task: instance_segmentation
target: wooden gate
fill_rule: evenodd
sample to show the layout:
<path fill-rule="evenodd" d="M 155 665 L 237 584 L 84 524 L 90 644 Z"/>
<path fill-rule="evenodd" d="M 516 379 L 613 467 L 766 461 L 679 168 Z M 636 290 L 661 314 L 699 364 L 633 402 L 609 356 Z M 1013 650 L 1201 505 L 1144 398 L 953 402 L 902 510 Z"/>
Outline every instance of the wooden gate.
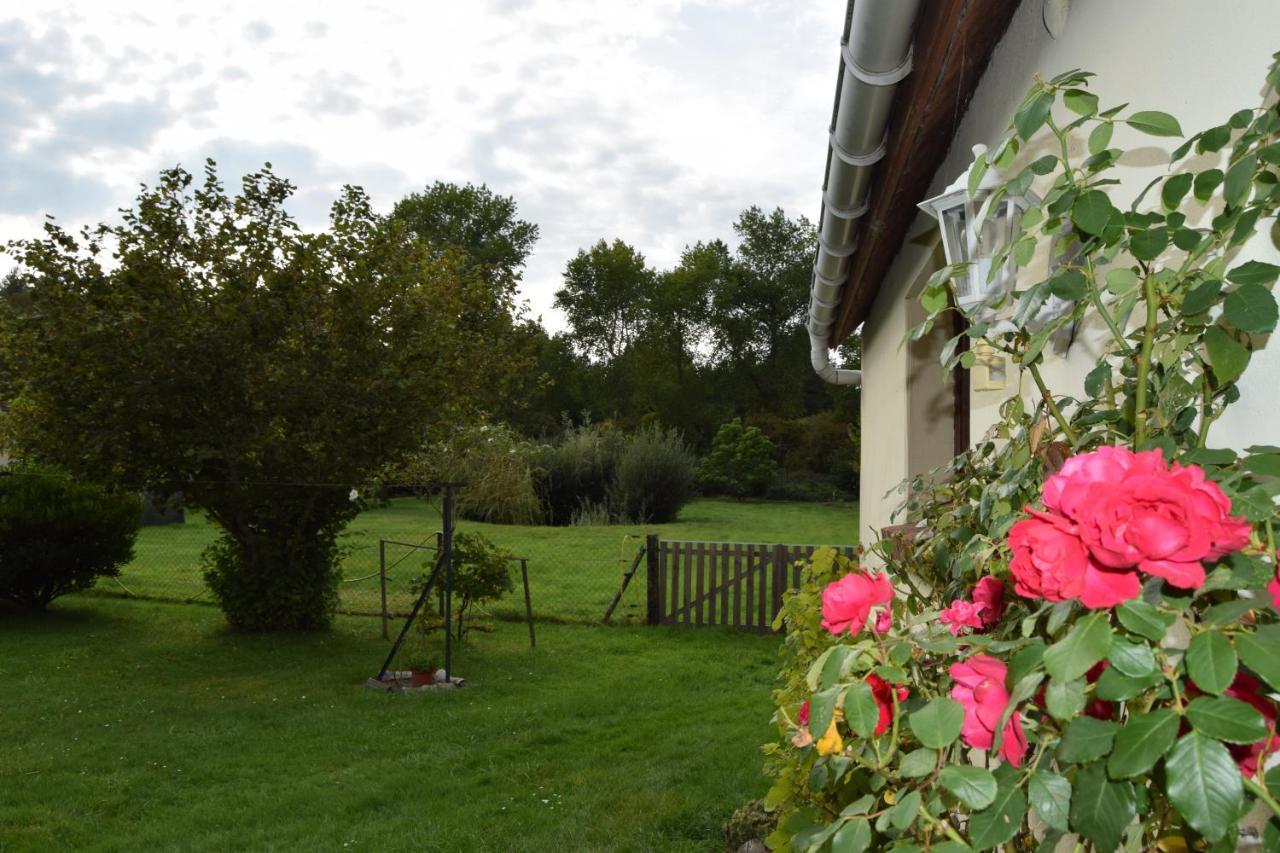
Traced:
<path fill-rule="evenodd" d="M 648 624 L 681 624 L 697 626 L 723 625 L 763 632 L 772 631 L 772 622 L 781 608 L 784 590 L 799 587 L 801 571 L 798 562 L 808 558 L 820 545 L 710 542 L 663 540 L 653 534 L 646 540 Z M 851 545 L 831 546 L 845 556 L 855 556 L 856 548 Z"/>

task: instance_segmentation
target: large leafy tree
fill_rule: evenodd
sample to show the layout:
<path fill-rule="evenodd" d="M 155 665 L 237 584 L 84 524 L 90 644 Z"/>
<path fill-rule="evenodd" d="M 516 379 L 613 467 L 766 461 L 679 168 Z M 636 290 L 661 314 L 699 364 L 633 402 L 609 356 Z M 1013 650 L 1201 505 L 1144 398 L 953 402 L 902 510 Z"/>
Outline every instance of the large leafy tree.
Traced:
<path fill-rule="evenodd" d="M 485 185 L 457 184 L 437 181 L 422 192 L 410 194 L 396 204 L 391 217 L 402 223 L 408 231 L 427 244 L 436 256 L 454 250 L 463 254 L 463 271 L 483 280 L 496 292 L 506 296 L 511 295 L 522 276 L 524 265 L 538 237 L 538 225 L 518 218 L 518 209 L 514 198 L 496 194 Z"/>
<path fill-rule="evenodd" d="M 555 306 L 565 312 L 578 344 L 587 353 L 601 360 L 614 360 L 638 336 L 644 325 L 647 306 L 659 277 L 647 264 L 643 255 L 621 240 L 616 239 L 611 243 L 601 240 L 588 250 L 581 251 L 568 262 L 564 275 L 564 285 L 556 294 Z"/>
<path fill-rule="evenodd" d="M 308 629 L 326 626 L 335 605 L 339 569 L 336 537 L 360 507 L 349 493 L 375 471 L 421 445 L 433 427 L 465 415 L 474 404 L 476 388 L 501 379 L 503 343 L 463 331 L 460 319 L 494 304 L 494 291 L 453 254 L 437 256 L 395 219 L 377 216 L 362 190 L 346 187 L 333 207 L 327 232 L 303 234 L 284 208 L 294 186 L 267 169 L 244 179 L 242 192 L 229 196 L 210 161 L 200 184 L 181 168 L 164 171 L 156 187 L 145 187 L 120 224 L 73 236 L 50 222 L 44 238 L 10 245 L 31 285 L 28 310 L 11 315 L 3 353 L 14 368 L 17 386 L 9 417 L 14 440 L 26 456 L 57 462 L 84 478 L 165 493 L 179 491 L 220 526 L 224 535 L 206 554 L 206 577 L 233 626 L 249 629 Z"/>

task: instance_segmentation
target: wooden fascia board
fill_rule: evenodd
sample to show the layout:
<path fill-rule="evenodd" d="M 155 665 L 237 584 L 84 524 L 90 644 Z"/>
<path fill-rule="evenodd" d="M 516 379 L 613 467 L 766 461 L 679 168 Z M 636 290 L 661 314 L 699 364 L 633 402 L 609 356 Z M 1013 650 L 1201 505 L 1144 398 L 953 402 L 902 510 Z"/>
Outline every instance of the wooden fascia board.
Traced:
<path fill-rule="evenodd" d="M 951 143 L 995 47 L 1005 31 L 1021 0 L 925 0 L 920 9 L 913 45 L 913 71 L 900 86 L 888 128 L 889 148 L 873 174 L 869 209 L 863 221 L 858 250 L 854 253 L 830 343 L 835 348 L 864 321 L 882 282 L 897 255 L 936 172 L 949 151 Z"/>

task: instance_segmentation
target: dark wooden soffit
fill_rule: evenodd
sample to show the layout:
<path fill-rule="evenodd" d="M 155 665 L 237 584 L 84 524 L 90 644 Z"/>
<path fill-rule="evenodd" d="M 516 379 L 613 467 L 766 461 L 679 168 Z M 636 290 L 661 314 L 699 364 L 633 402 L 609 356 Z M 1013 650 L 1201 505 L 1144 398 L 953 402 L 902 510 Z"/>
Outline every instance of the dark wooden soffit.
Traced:
<path fill-rule="evenodd" d="M 875 296 L 903 242 L 934 175 L 944 159 L 980 79 L 1020 0 L 924 0 L 919 11 L 913 45 L 913 71 L 898 88 L 888 128 L 888 151 L 875 168 L 870 191 L 870 207 L 863 221 L 858 248 L 854 255 L 830 343 L 834 347 L 848 337 L 865 319 Z"/>

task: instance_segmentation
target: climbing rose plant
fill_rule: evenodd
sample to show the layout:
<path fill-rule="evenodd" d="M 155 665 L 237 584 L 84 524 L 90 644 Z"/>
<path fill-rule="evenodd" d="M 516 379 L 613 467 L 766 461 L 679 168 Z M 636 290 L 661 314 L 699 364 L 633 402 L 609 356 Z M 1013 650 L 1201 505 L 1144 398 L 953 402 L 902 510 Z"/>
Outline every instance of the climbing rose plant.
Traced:
<path fill-rule="evenodd" d="M 885 571 L 868 570 L 827 549 L 816 552 L 778 619 L 787 632 L 775 718 L 780 737 L 765 747 L 774 783 L 765 803 L 779 818 L 769 846 L 788 851 L 1147 850 L 1234 850 L 1243 833 L 1260 831 L 1263 850 L 1280 852 L 1280 636 L 1275 497 L 1280 494 L 1280 447 L 1254 446 L 1241 453 L 1211 447 L 1211 426 L 1240 395 L 1237 383 L 1277 322 L 1276 265 L 1237 257 L 1249 238 L 1280 244 L 1280 113 L 1275 105 L 1280 76 L 1280 53 L 1266 77 L 1267 100 L 1183 141 L 1172 154 L 1171 169 L 1125 209 L 1115 206 L 1111 173 L 1123 151 L 1109 145 L 1117 123 L 1157 137 L 1183 137 L 1177 119 L 1161 112 L 1101 108 L 1082 71 L 1034 83 L 1001 143 L 974 163 L 973 186 L 992 165 L 1009 171 L 1027 148 L 1050 150 L 1003 182 L 989 208 L 1006 194 L 1025 195 L 1035 180 L 1044 197 L 1023 215 L 1021 235 L 991 265 L 1018 268 L 1017 286 L 965 314 L 965 332 L 943 348 L 944 369 L 973 366 L 960 337 L 983 340 L 1017 365 L 1031 393 L 1007 399 L 989 436 L 943 468 L 906 484 L 903 526 L 871 546 Z M 1097 338 L 1100 355 L 1080 398 L 1052 393 L 1040 372 L 1045 352 L 1074 342 L 1078 329 Z M 965 269 L 951 265 L 932 277 L 921 298 L 928 317 L 911 335 L 924 336 L 956 310 L 950 282 Z"/>

